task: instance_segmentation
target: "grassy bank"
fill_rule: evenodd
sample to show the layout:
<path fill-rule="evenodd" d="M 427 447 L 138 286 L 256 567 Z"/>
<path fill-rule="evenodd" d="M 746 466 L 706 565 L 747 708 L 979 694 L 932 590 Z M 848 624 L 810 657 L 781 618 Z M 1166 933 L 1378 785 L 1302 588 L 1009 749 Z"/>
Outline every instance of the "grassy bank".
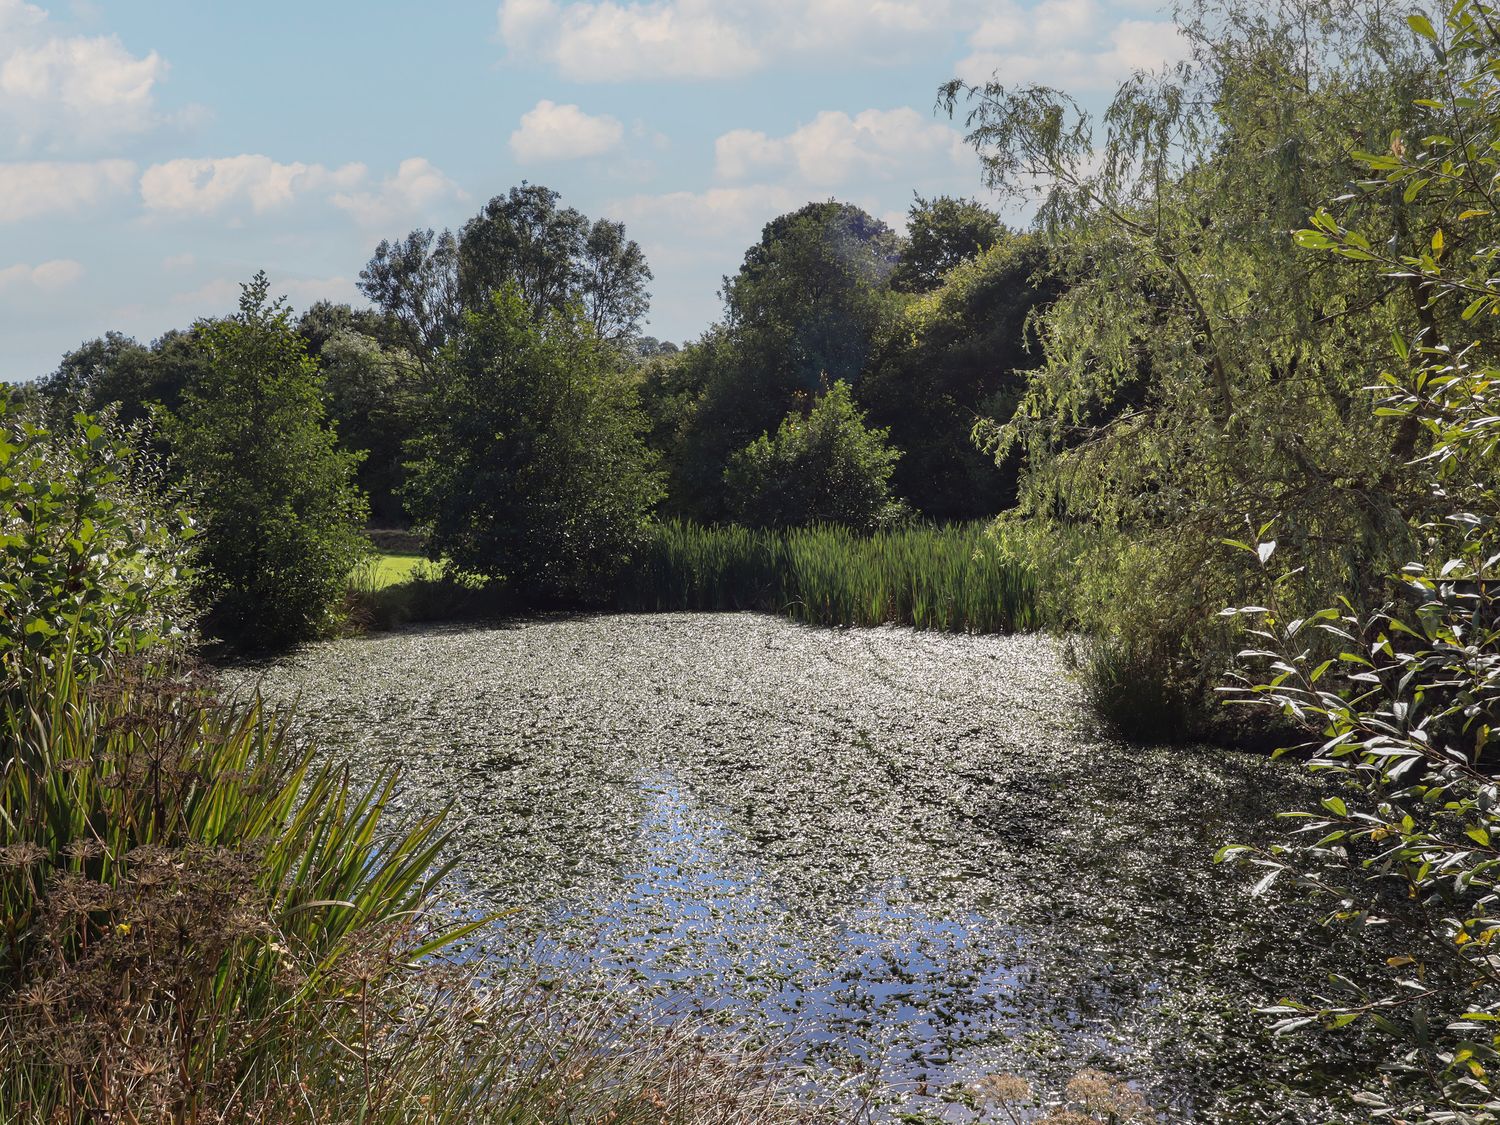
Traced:
<path fill-rule="evenodd" d="M 674 521 L 655 526 L 645 547 L 621 578 L 618 602 L 623 609 L 657 611 L 753 609 L 784 614 L 812 624 L 862 626 L 897 623 L 924 629 L 989 633 L 1041 628 L 1037 579 L 1030 566 L 1008 555 L 982 524 L 909 528 L 866 535 L 837 527 L 767 531 L 733 527 L 708 527 Z"/>

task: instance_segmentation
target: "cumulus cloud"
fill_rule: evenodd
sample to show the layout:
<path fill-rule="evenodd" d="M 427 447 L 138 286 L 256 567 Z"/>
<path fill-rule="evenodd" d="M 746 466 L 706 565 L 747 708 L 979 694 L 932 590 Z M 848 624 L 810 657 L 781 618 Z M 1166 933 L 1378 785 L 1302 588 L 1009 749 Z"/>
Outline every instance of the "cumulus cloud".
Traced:
<path fill-rule="evenodd" d="M 1119 81 L 1137 70 L 1152 70 L 1177 63 L 1189 55 L 1189 45 L 1172 21 L 1153 19 L 1113 19 L 1100 0 L 1045 0 L 1026 8 L 1014 0 L 999 0 L 991 14 L 969 35 L 970 54 L 957 65 L 958 75 L 971 83 L 994 79 L 1008 84 L 1037 83 L 1074 91 L 1112 89 Z"/>
<path fill-rule="evenodd" d="M 421 217 L 427 210 L 440 203 L 466 199 L 467 195 L 460 187 L 425 158 L 413 157 L 402 161 L 394 175 L 386 178 L 373 190 L 339 192 L 332 196 L 333 204 L 348 213 L 362 226 L 375 227 L 405 218 Z"/>
<path fill-rule="evenodd" d="M 140 185 L 142 200 L 149 211 L 163 215 L 205 216 L 247 204 L 256 214 L 282 207 L 307 194 L 358 185 L 367 172 L 362 164 L 349 164 L 335 170 L 316 164 L 280 163 L 264 155 L 247 154 L 220 158 L 181 158 L 150 166 L 142 175 Z"/>
<path fill-rule="evenodd" d="M 109 143 L 150 128 L 158 121 L 154 91 L 168 69 L 165 62 L 154 50 L 143 55 L 132 53 L 116 36 L 68 36 L 50 29 L 45 11 L 17 0 L 0 0 L 0 121 L 8 124 L 20 146 L 60 149 L 79 143 Z"/>
<path fill-rule="evenodd" d="M 33 289 L 43 292 L 53 292 L 71 285 L 81 279 L 86 272 L 81 263 L 71 259 L 58 259 L 45 262 L 35 266 L 20 264 L 0 269 L 0 290 L 19 288 Z"/>
<path fill-rule="evenodd" d="M 830 53 L 863 57 L 909 54 L 913 47 L 912 38 L 957 28 L 985 6 L 982 0 L 570 0 L 502 0 L 498 14 L 500 39 L 519 57 L 545 57 L 569 78 L 585 81 L 640 79 L 709 79 L 741 76 L 798 54 L 825 64 Z"/>
<path fill-rule="evenodd" d="M 549 100 L 542 100 L 522 117 L 519 128 L 512 133 L 509 139 L 511 149 L 518 158 L 528 161 L 549 161 L 574 159 L 601 155 L 619 147 L 624 137 L 624 127 L 618 119 L 607 115 L 593 116 L 583 112 L 577 104 L 557 104 Z"/>
<path fill-rule="evenodd" d="M 137 166 L 129 160 L 105 160 L 93 162 L 20 162 L 0 163 L 0 222 L 12 222 L 47 215 L 75 213 L 132 190 Z"/>
<path fill-rule="evenodd" d="M 701 192 L 681 191 L 655 195 L 637 195 L 610 203 L 609 213 L 626 222 L 649 249 L 652 243 L 678 242 L 685 235 L 691 238 L 708 237 L 738 245 L 749 244 L 771 217 L 807 202 L 800 193 L 784 185 L 759 184 L 740 187 L 720 187 Z"/>
<path fill-rule="evenodd" d="M 832 187 L 857 179 L 864 182 L 913 179 L 912 168 L 922 168 L 924 178 L 936 170 L 957 168 L 973 161 L 960 132 L 908 107 L 890 110 L 869 109 L 852 116 L 841 111 L 824 111 L 785 137 L 773 138 L 760 131 L 738 130 L 720 136 L 715 144 L 716 172 L 722 178 L 730 180 L 789 173 L 811 187 Z"/>

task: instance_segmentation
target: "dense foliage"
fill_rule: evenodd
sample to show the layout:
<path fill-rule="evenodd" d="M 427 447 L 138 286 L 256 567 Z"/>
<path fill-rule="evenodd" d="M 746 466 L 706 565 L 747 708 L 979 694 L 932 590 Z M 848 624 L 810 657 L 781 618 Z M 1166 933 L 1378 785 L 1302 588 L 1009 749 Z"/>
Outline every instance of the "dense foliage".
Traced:
<path fill-rule="evenodd" d="M 889 429 L 891 443 L 904 452 L 891 478 L 894 492 L 929 518 L 960 520 L 990 516 L 1015 504 L 1018 467 L 1014 457 L 999 462 L 976 446 L 972 432 L 981 419 L 1009 418 L 1027 385 L 1025 372 L 1039 360 L 1027 347 L 1027 320 L 1056 296 L 1057 284 L 1048 271 L 1048 250 L 1037 236 L 1009 235 L 995 240 L 985 252 L 953 266 L 935 289 L 905 307 L 877 349 L 860 387 L 860 397 L 876 424 Z"/>
<path fill-rule="evenodd" d="M 1044 551 L 1049 527 L 1068 551 L 1081 542 L 1074 613 L 1128 679 L 1145 678 L 1199 712 L 1235 648 L 1234 633 L 1214 618 L 1217 607 L 1247 597 L 1256 574 L 1219 544 L 1243 533 L 1247 513 L 1276 514 L 1283 549 L 1307 570 L 1306 595 L 1317 605 L 1337 591 L 1368 591 L 1410 542 L 1408 519 L 1420 490 L 1406 464 L 1417 449 L 1414 426 L 1370 414 L 1362 385 L 1388 352 L 1392 330 L 1413 328 L 1425 314 L 1423 295 L 1383 277 L 1351 277 L 1337 262 L 1302 253 L 1288 234 L 1361 174 L 1350 149 L 1382 147 L 1420 112 L 1411 105 L 1430 81 L 1431 59 L 1384 7 L 1329 0 L 1291 0 L 1273 5 L 1203 0 L 1181 17 L 1193 56 L 1171 73 L 1137 76 L 1122 86 L 1098 123 L 1054 90 L 954 83 L 945 90 L 951 107 L 968 106 L 971 134 L 996 188 L 1021 194 L 1040 183 L 1039 218 L 1063 291 L 1037 322 L 1042 360 L 1012 412 L 999 415 L 984 436 L 997 456 L 1025 456 L 1020 505 Z M 1407 246 L 1424 223 L 1427 202 L 1390 191 L 1362 196 L 1358 205 L 1371 241 Z"/>
<path fill-rule="evenodd" d="M 410 479 L 403 494 L 435 557 L 444 556 L 463 571 L 503 581 L 520 591 L 547 598 L 572 597 L 595 600 L 606 596 L 609 580 L 640 540 L 660 490 L 654 460 L 639 436 L 645 423 L 635 405 L 633 385 L 622 375 L 616 354 L 593 330 L 576 305 L 534 320 L 518 287 L 508 284 L 493 293 L 486 307 L 466 314 L 458 332 L 441 353 L 434 378 L 428 428 L 411 441 Z"/>
<path fill-rule="evenodd" d="M 759 527 L 789 527 L 825 522 L 867 529 L 892 516 L 889 479 L 901 452 L 888 446 L 888 431 L 870 429 L 852 400 L 848 384 L 838 380 L 812 403 L 805 417 L 789 412 L 774 435 L 765 434 L 734 455 L 724 473 L 732 514 L 738 523 Z"/>
<path fill-rule="evenodd" d="M 205 533 L 199 554 L 212 629 L 256 646 L 280 644 L 323 634 L 337 618 L 349 572 L 367 547 L 361 530 L 366 501 L 353 485 L 355 457 L 337 449 L 334 432 L 325 424 L 321 378 L 283 304 L 270 301 L 264 274 L 245 286 L 238 314 L 197 328 L 209 360 L 201 379 L 186 389 L 166 428 L 175 461 L 195 494 Z"/>
<path fill-rule="evenodd" d="M 1386 153 L 1365 154 L 1366 179 L 1336 214 L 1320 210 L 1297 242 L 1359 275 L 1403 282 L 1423 300 L 1420 326 L 1394 343 L 1393 363 L 1380 373 L 1381 415 L 1421 428 L 1425 452 L 1419 467 L 1429 486 L 1418 555 L 1390 579 L 1388 602 L 1368 611 L 1347 597 L 1336 607 L 1300 616 L 1287 603 L 1306 579 L 1299 568 L 1280 570 L 1275 540 L 1245 546 L 1266 572 L 1266 604 L 1238 611 L 1257 621 L 1256 647 L 1243 655 L 1258 673 L 1234 693 L 1241 701 L 1273 705 L 1314 738 L 1312 767 L 1344 782 L 1315 812 L 1299 814 L 1309 844 L 1296 848 L 1226 848 L 1225 852 L 1263 867 L 1265 881 L 1294 877 L 1335 902 L 1329 921 L 1363 932 L 1388 925 L 1397 935 L 1385 980 L 1367 988 L 1336 978 L 1307 999 L 1287 999 L 1274 1010 L 1284 1031 L 1374 1025 L 1394 1042 L 1383 1086 L 1359 1092 L 1359 1102 L 1381 1117 L 1410 1121 L 1491 1122 L 1500 1117 L 1500 977 L 1496 957 L 1500 817 L 1491 740 L 1500 722 L 1500 523 L 1500 374 L 1491 345 L 1464 329 L 1500 311 L 1493 221 L 1500 140 L 1500 9 L 1479 0 L 1461 0 L 1438 27 L 1424 15 L 1411 16 L 1411 29 L 1434 48 L 1443 68 L 1412 134 L 1394 139 Z M 1414 245 L 1384 242 L 1365 230 L 1367 197 L 1395 192 L 1408 202 L 1423 201 L 1428 224 Z"/>
<path fill-rule="evenodd" d="M 0 394 L 0 605 L 0 689 L 18 682 L 34 660 L 65 647 L 76 666 L 92 668 L 112 653 L 130 653 L 183 641 L 193 629 L 190 599 L 193 523 L 185 513 L 170 509 L 150 457 L 136 451 L 118 428 L 82 414 L 53 430 L 27 418 Z"/>

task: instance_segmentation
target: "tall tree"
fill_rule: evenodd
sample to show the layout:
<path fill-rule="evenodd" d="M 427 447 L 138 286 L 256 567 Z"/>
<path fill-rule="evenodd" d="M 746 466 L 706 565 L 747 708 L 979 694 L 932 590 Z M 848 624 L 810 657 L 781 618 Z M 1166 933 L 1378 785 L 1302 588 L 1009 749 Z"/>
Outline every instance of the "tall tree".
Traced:
<path fill-rule="evenodd" d="M 1408 44 L 1405 25 L 1393 9 L 1343 0 L 1198 0 L 1180 17 L 1193 57 L 1169 73 L 1136 76 L 1121 87 L 1098 125 L 1064 95 L 1046 88 L 953 83 L 944 90 L 951 107 L 967 106 L 971 133 L 993 187 L 1026 199 L 1040 185 L 1038 222 L 1068 288 L 1040 322 L 1043 361 L 1008 421 L 991 432 L 993 450 L 1027 458 L 1022 502 L 1037 522 L 1094 544 L 1078 585 L 1089 624 L 1124 650 L 1116 668 L 1154 668 L 1192 697 L 1210 686 L 1234 642 L 1215 611 L 1244 597 L 1251 574 L 1226 555 L 1220 540 L 1242 534 L 1246 512 L 1279 512 L 1282 550 L 1304 564 L 1322 591 L 1367 588 L 1404 541 L 1411 428 L 1369 416 L 1362 390 L 1371 361 L 1389 352 L 1391 333 L 1423 313 L 1404 286 L 1387 279 L 1351 281 L 1328 263 L 1299 254 L 1289 236 L 1319 204 L 1362 176 L 1349 150 L 1380 145 L 1412 120 L 1430 58 Z M 1409 205 L 1389 193 L 1366 202 L 1380 236 L 1406 242 Z"/>
<path fill-rule="evenodd" d="M 917 196 L 909 210 L 907 235 L 892 277 L 892 287 L 903 292 L 922 293 L 939 287 L 948 272 L 963 262 L 975 258 L 999 242 L 1005 234 L 1005 228 L 996 213 L 976 201 L 943 196 L 927 199 Z"/>
<path fill-rule="evenodd" d="M 506 281 L 482 308 L 465 314 L 459 333 L 440 354 L 428 424 L 409 446 L 410 476 L 404 492 L 408 509 L 428 533 L 429 549 L 465 571 L 501 580 L 532 597 L 602 598 L 614 573 L 637 545 L 660 491 L 656 462 L 641 437 L 645 422 L 616 350 L 597 338 L 576 304 L 534 318 L 518 285 Z"/>
<path fill-rule="evenodd" d="M 759 241 L 747 250 L 739 272 L 724 282 L 726 320 L 722 334 L 711 334 L 704 392 L 685 428 L 679 464 L 686 478 L 698 482 L 688 512 L 702 518 L 720 518 L 724 513 L 722 473 L 730 455 L 764 432 L 774 429 L 792 408 L 805 409 L 807 400 L 840 379 L 856 387 L 878 339 L 905 299 L 891 292 L 888 285 L 900 248 L 899 238 L 882 222 L 850 204 L 830 201 L 810 204 L 768 222 Z"/>
<path fill-rule="evenodd" d="M 335 432 L 326 424 L 322 380 L 282 301 L 272 301 L 264 272 L 243 287 L 238 314 L 195 326 L 209 357 L 202 378 L 186 390 L 168 431 L 174 455 L 196 497 L 205 532 L 199 556 L 211 605 L 208 626 L 219 634 L 253 646 L 274 646 L 318 636 L 335 621 L 350 571 L 367 545 L 361 530 L 366 503 L 352 481 L 358 457 L 339 451 Z"/>
<path fill-rule="evenodd" d="M 635 335 L 650 303 L 646 287 L 652 275 L 640 246 L 626 237 L 623 224 L 602 220 L 593 223 L 577 209 L 558 207 L 559 193 L 543 186 L 524 183 L 491 200 L 455 234 L 414 231 L 403 240 L 382 242 L 361 275 L 360 290 L 403 328 L 405 346 L 429 366 L 455 330 L 464 311 L 483 310 L 491 293 L 508 284 L 514 287 L 533 316 L 540 317 L 574 302 L 581 303 L 598 337 L 623 344 Z"/>

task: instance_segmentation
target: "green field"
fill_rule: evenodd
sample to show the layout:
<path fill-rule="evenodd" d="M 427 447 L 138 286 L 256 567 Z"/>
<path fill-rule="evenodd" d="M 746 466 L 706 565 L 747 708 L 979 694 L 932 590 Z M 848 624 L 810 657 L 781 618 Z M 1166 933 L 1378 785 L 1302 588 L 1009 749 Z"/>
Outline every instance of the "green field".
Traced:
<path fill-rule="evenodd" d="M 406 553 L 378 552 L 370 556 L 357 567 L 351 576 L 351 586 L 371 592 L 402 584 L 418 577 L 436 578 L 441 572 L 441 567 L 419 554 Z"/>

